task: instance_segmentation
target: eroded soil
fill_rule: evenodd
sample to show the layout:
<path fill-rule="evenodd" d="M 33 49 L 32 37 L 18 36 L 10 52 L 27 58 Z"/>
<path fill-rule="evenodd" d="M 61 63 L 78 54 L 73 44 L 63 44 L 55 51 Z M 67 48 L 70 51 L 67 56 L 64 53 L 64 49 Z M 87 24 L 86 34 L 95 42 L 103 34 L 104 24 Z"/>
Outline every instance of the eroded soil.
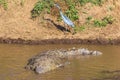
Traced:
<path fill-rule="evenodd" d="M 64 33 L 61 28 L 64 28 L 64 23 L 62 22 L 58 22 L 57 19 L 57 14 L 59 14 L 57 10 L 54 10 L 54 8 L 50 11 L 53 13 L 49 14 L 46 14 L 46 13 L 38 18 L 34 19 L 36 20 L 31 19 L 31 15 L 30 11 L 33 9 L 34 5 L 37 1 L 38 0 L 25 0 L 24 5 L 22 6 L 19 4 L 21 3 L 20 0 L 8 0 L 8 9 L 6 10 L 5 11 L 1 5 L 0 8 L 0 36 L 1 42 L 10 43 L 26 43 L 30 44 L 35 43 L 35 44 L 46 43 L 97 43 L 102 44 L 100 43 L 111 44 L 119 44 L 120 42 L 120 23 L 119 25 L 120 19 L 120 12 L 119 14 L 120 6 L 120 1 L 118 0 L 110 0 L 102 5 L 103 6 L 92 6 L 89 4 L 85 5 L 84 7 L 80 7 L 79 12 L 79 16 L 80 14 L 79 20 L 76 22 L 73 23 L 81 25 L 85 22 L 85 20 L 88 16 L 92 16 L 95 18 L 101 19 L 102 18 L 107 15 L 111 15 L 113 16 L 115 20 L 113 23 L 114 24 L 109 24 L 105 27 L 100 28 L 96 27 L 88 27 L 83 31 L 78 31 L 76 34 L 72 35 L 72 34 L 68 32 Z M 112 7 L 112 10 L 108 10 L 108 7 Z M 87 12 L 87 14 L 83 14 L 83 10 Z M 42 17 L 45 17 L 43 18 L 48 20 L 43 20 Z M 64 6 L 63 4 L 63 8 L 64 10 Z M 58 2 L 59 4 L 59 1 Z"/>

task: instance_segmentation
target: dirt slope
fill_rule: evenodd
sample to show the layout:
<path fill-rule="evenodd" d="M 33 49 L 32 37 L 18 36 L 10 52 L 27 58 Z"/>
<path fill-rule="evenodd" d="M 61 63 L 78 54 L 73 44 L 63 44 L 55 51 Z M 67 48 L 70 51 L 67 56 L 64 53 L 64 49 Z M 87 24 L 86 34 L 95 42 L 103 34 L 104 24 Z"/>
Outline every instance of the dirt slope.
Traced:
<path fill-rule="evenodd" d="M 37 1 L 38 0 L 25 0 L 24 5 L 22 6 L 19 4 L 21 3 L 20 0 L 8 0 L 8 8 L 9 9 L 5 10 L 0 6 L 0 38 L 4 40 L 9 38 L 10 39 L 15 39 L 32 40 L 37 41 L 41 40 L 52 39 L 82 39 L 93 40 L 97 39 L 112 40 L 120 40 L 120 23 L 119 25 L 120 19 L 120 12 L 119 14 L 120 6 L 120 1 L 118 0 L 110 0 L 107 2 L 102 6 L 95 6 L 89 7 L 92 5 L 87 4 L 87 5 L 81 8 L 80 8 L 79 12 L 80 18 L 78 22 L 80 26 L 81 25 L 85 22 L 85 19 L 90 15 L 91 17 L 91 15 L 96 18 L 101 18 L 106 15 L 112 15 L 115 19 L 114 23 L 110 25 L 105 26 L 107 27 L 99 28 L 92 27 L 90 28 L 86 28 L 86 30 L 78 32 L 74 35 L 73 35 L 70 33 L 65 34 L 59 29 L 54 26 L 51 22 L 40 19 L 42 18 L 35 19 L 37 20 L 32 20 L 31 17 L 30 11 L 33 9 L 34 5 Z M 43 17 L 51 19 L 55 24 L 63 26 L 63 22 L 57 22 L 56 20 L 56 16 L 54 15 L 50 15 L 46 14 L 41 17 Z M 109 12 L 108 7 L 112 7 L 112 11 L 110 11 Z M 86 15 L 81 12 L 86 11 L 87 11 L 88 15 L 87 13 Z"/>

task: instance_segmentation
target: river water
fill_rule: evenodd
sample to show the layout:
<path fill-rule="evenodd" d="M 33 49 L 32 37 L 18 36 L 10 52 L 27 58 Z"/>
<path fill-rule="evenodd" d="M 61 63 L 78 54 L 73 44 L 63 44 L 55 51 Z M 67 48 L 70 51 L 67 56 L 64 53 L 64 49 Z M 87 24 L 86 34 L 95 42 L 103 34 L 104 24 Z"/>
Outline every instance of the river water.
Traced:
<path fill-rule="evenodd" d="M 72 45 L 74 44 L 66 45 L 61 44 L 49 45 L 26 45 L 8 44 L 0 44 L 0 80 L 97 80 L 114 75 L 115 74 L 120 74 L 120 46 L 104 45 L 82 45 L 78 44 Z M 63 48 L 67 49 L 72 47 L 83 48 L 87 48 L 91 50 L 98 50 L 102 52 L 104 54 L 100 56 L 82 56 L 74 57 L 74 58 L 70 60 L 70 64 L 52 71 L 48 72 L 44 74 L 37 74 L 32 71 L 24 69 L 24 67 L 27 63 L 27 60 L 38 53 L 46 50 L 50 50 Z M 108 73 L 111 71 L 116 72 L 116 73 Z"/>

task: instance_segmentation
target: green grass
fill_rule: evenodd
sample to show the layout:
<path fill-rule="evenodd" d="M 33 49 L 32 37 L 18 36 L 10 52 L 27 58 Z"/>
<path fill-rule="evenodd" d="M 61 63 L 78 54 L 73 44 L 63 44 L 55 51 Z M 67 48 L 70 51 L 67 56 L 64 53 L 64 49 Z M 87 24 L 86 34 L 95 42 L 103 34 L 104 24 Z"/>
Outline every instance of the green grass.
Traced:
<path fill-rule="evenodd" d="M 35 18 L 39 16 L 42 12 L 47 11 L 47 13 L 50 13 L 50 9 L 52 8 L 54 4 L 54 0 L 41 0 L 37 2 L 34 7 L 32 11 L 31 10 L 31 14 L 32 18 Z M 76 8 L 75 7 L 75 3 L 71 1 L 74 1 L 72 0 L 67 0 L 65 1 L 68 6 L 68 8 L 65 12 L 65 13 L 70 19 L 74 21 L 77 20 L 78 20 L 79 16 L 78 18 L 78 12 Z M 63 0 L 62 2 L 64 2 Z"/>
<path fill-rule="evenodd" d="M 50 9 L 53 5 L 54 4 L 54 0 L 38 0 L 38 1 L 35 5 L 32 11 L 31 10 L 31 14 L 32 18 L 34 18 L 40 15 L 41 13 L 42 12 L 46 10 L 49 14 L 50 13 Z M 75 6 L 77 6 L 76 3 L 77 1 L 73 0 L 63 0 L 60 2 L 64 3 L 65 2 L 67 4 L 68 8 L 65 12 L 65 13 L 70 19 L 74 21 L 79 19 L 78 12 Z M 78 0 L 78 4 L 79 2 L 81 5 L 85 5 L 87 3 L 91 3 L 96 5 L 100 5 L 105 1 L 103 0 Z M 22 1 L 24 0 L 21 0 L 21 2 L 22 6 L 24 2 Z"/>
<path fill-rule="evenodd" d="M 97 27 L 104 27 L 108 25 L 106 24 L 112 24 L 113 23 L 115 19 L 111 16 L 107 16 L 105 17 L 101 20 L 97 20 L 97 19 L 93 21 L 94 26 Z"/>
<path fill-rule="evenodd" d="M 7 1 L 5 0 L 0 0 L 0 4 L 6 11 L 8 7 Z"/>
<path fill-rule="evenodd" d="M 87 29 L 85 27 L 85 25 L 80 25 L 82 26 L 77 26 L 74 28 L 75 32 L 85 31 L 83 30 Z"/>
<path fill-rule="evenodd" d="M 61 0 L 61 3 L 65 3 L 67 5 L 65 6 L 69 8 L 65 11 L 65 13 L 70 19 L 74 21 L 79 19 L 78 13 L 78 9 L 77 11 L 76 7 L 77 6 L 76 3 L 82 5 L 83 6 L 87 3 L 91 3 L 97 5 L 102 5 L 104 1 L 107 1 L 105 0 L 76 0 L 78 1 L 72 0 Z M 31 14 L 32 18 L 35 18 L 39 16 L 42 12 L 47 11 L 49 13 L 50 13 L 50 9 L 53 7 L 54 1 L 55 0 L 38 0 L 38 1 L 35 5 L 32 11 L 31 10 Z M 23 0 L 21 0 L 22 6 L 23 4 Z"/>
<path fill-rule="evenodd" d="M 77 8 L 76 10 L 75 5 L 76 7 L 75 2 L 72 1 L 74 0 L 66 0 L 66 2 L 68 6 L 68 8 L 65 12 L 65 13 L 70 19 L 74 21 L 77 20 L 78 20 L 78 17 L 79 19 Z"/>
<path fill-rule="evenodd" d="M 91 3 L 95 5 L 102 5 L 103 4 L 105 0 L 78 0 L 78 2 L 79 2 L 81 6 L 83 6 L 88 3 Z"/>
<path fill-rule="evenodd" d="M 97 27 L 105 27 L 107 24 L 107 22 L 100 20 L 94 20 L 94 26 Z"/>
<path fill-rule="evenodd" d="M 49 14 L 50 13 L 50 9 L 53 5 L 53 0 L 39 0 L 35 5 L 32 11 L 31 10 L 31 14 L 32 18 L 35 18 L 39 16 L 42 12 L 46 10 Z"/>
<path fill-rule="evenodd" d="M 86 24 L 90 24 L 91 21 L 93 17 L 92 16 L 88 16 L 86 19 Z"/>
<path fill-rule="evenodd" d="M 89 16 L 86 18 L 86 22 L 84 24 L 80 24 L 82 25 L 78 27 L 77 25 L 75 28 L 74 28 L 76 32 L 84 31 L 86 29 L 93 26 L 96 27 L 100 27 L 98 28 L 105 27 L 109 24 L 111 24 L 116 20 L 110 15 L 108 16 L 106 16 L 101 19 L 95 19 L 91 16 Z"/>

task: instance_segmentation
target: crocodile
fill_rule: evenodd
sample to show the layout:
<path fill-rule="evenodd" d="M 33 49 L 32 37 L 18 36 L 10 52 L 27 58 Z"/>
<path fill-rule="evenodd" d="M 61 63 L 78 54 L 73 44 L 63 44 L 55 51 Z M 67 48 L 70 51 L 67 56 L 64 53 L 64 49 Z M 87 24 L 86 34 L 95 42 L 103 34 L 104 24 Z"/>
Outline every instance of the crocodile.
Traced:
<path fill-rule="evenodd" d="M 59 68 L 57 67 L 66 66 L 64 65 L 69 64 L 68 59 L 68 58 L 72 56 L 76 56 L 80 55 L 78 56 L 92 55 L 96 56 L 99 55 L 103 54 L 99 51 L 91 51 L 87 49 L 83 48 L 73 48 L 71 49 L 66 49 L 68 50 L 62 49 L 54 50 L 50 50 L 42 52 L 37 55 L 36 55 L 29 59 L 27 65 L 26 64 L 25 69 L 31 70 L 35 71 L 35 72 L 40 74 L 45 73 L 52 70 Z"/>

